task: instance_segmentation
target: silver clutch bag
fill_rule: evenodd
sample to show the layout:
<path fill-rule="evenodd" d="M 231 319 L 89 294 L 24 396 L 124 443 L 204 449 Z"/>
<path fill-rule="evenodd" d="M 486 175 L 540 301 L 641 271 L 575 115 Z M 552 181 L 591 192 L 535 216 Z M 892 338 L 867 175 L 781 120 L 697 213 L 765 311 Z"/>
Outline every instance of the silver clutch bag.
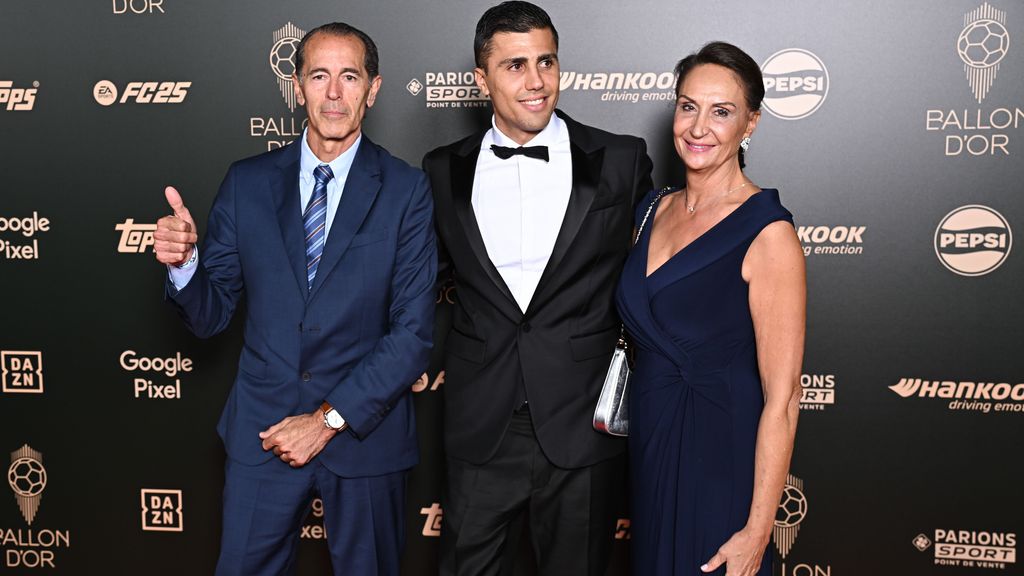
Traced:
<path fill-rule="evenodd" d="M 631 372 L 627 359 L 627 346 L 624 338 L 620 337 L 612 357 L 602 388 L 593 418 L 593 425 L 596 430 L 615 436 L 628 436 L 629 426 L 629 417 L 628 388 Z"/>
<path fill-rule="evenodd" d="M 593 418 L 593 427 L 598 431 L 616 436 L 629 436 L 629 383 L 631 372 L 627 359 L 627 344 L 625 338 L 625 331 L 623 326 L 606 375 Z M 665 187 L 651 201 L 639 226 L 633 241 L 635 246 L 652 210 L 662 196 L 670 191 L 672 187 Z"/>

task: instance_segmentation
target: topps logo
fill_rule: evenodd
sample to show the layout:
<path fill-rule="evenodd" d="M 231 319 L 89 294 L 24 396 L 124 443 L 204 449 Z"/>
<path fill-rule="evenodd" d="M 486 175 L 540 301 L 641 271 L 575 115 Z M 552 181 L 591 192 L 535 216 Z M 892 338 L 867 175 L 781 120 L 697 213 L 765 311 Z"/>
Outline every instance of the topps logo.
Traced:
<path fill-rule="evenodd" d="M 124 222 L 115 225 L 115 231 L 121 232 L 118 248 L 118 252 L 123 253 L 142 253 L 154 245 L 155 240 L 153 235 L 157 227 L 156 224 L 136 224 L 132 218 L 127 218 Z"/>
<path fill-rule="evenodd" d="M 29 111 L 33 109 L 37 88 L 32 88 L 25 89 L 19 88 L 13 88 L 13 81 L 0 81 L 0 105 L 4 105 L 6 110 L 11 111 Z"/>

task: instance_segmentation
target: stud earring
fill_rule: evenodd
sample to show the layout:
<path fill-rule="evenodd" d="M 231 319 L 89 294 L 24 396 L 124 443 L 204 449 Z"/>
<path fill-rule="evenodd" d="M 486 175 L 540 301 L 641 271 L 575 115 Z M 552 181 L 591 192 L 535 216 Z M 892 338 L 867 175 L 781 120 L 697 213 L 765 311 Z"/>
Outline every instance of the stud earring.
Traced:
<path fill-rule="evenodd" d="M 749 137 L 745 137 L 741 140 L 740 144 L 740 148 L 742 148 L 746 152 L 749 148 L 751 139 Z"/>

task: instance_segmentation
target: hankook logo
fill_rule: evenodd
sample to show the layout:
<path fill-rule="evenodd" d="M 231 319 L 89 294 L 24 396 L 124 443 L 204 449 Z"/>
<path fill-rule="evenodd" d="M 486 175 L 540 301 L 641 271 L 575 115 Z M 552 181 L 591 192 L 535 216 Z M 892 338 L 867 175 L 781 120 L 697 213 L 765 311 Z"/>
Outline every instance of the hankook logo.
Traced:
<path fill-rule="evenodd" d="M 972 381 L 932 380 L 917 378 L 901 378 L 898 383 L 888 386 L 892 391 L 904 398 L 938 398 L 950 400 L 947 406 L 949 410 L 987 412 L 991 411 L 1024 413 L 1024 383 Z"/>
<path fill-rule="evenodd" d="M 936 255 L 945 267 L 955 273 L 965 276 L 980 276 L 992 272 L 1006 260 L 1012 246 L 1012 233 L 1007 221 L 1000 213 L 989 207 L 980 205 L 967 205 L 956 209 L 947 214 L 939 224 L 935 232 L 934 241 Z"/>
<path fill-rule="evenodd" d="M 784 120 L 797 120 L 809 116 L 819 109 L 827 97 L 830 82 L 828 72 L 822 60 L 813 53 L 803 49 L 792 48 L 779 51 L 769 57 L 761 66 L 765 88 L 764 107 L 773 115 Z"/>

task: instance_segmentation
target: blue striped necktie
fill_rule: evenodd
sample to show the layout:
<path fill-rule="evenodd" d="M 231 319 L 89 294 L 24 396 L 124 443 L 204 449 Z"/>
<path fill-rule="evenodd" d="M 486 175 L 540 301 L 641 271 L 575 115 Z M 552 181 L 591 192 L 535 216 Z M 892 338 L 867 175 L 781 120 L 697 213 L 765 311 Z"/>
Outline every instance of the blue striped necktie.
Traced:
<path fill-rule="evenodd" d="M 325 243 L 326 233 L 327 191 L 327 184 L 334 176 L 330 166 L 326 164 L 321 164 L 315 168 L 314 173 L 315 182 L 314 189 L 304 213 L 303 220 L 306 237 L 305 242 L 306 248 L 308 289 L 312 288 Z"/>

